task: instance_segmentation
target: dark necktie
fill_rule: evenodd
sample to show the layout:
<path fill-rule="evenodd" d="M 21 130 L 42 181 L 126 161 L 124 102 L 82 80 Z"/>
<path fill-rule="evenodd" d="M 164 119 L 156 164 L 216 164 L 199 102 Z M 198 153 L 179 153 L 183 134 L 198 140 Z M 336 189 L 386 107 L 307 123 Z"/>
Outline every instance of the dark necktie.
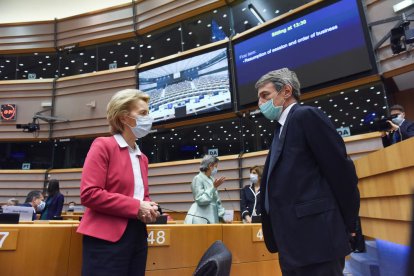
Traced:
<path fill-rule="evenodd" d="M 401 141 L 401 137 L 399 132 L 399 128 L 398 130 L 394 131 L 392 135 L 392 144 L 393 144 L 397 143 Z"/>
<path fill-rule="evenodd" d="M 276 151 L 280 140 L 280 134 L 281 124 L 278 122 L 276 122 L 276 126 L 270 150 L 270 157 L 267 177 L 265 195 L 265 209 L 268 214 L 269 214 L 269 182 L 271 171 L 276 161 L 275 158 Z"/>

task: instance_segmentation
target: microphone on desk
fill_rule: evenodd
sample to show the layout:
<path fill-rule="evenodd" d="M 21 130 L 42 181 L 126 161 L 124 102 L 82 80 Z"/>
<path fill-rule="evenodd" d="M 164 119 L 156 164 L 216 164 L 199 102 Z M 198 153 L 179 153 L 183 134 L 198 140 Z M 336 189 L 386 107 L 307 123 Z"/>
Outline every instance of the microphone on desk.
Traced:
<path fill-rule="evenodd" d="M 166 208 L 162 208 L 165 210 L 173 212 L 186 214 L 191 216 L 203 219 L 208 223 L 206 224 L 210 224 L 209 220 L 207 218 L 200 216 L 192 214 L 186 212 L 178 211 Z"/>

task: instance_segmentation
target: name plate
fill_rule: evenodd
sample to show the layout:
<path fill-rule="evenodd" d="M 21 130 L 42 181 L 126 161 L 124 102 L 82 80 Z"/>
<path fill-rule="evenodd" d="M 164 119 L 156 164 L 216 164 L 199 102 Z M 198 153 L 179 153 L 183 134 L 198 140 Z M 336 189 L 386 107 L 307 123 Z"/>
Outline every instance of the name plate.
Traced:
<path fill-rule="evenodd" d="M 253 226 L 252 229 L 252 241 L 255 242 L 263 242 L 264 240 L 262 229 L 263 228 L 259 225 L 257 226 Z"/>
<path fill-rule="evenodd" d="M 18 234 L 19 230 L 15 229 L 0 229 L 0 251 L 5 250 L 3 251 L 10 250 L 8 251 L 16 250 L 17 248 L 17 244 Z"/>
<path fill-rule="evenodd" d="M 153 229 L 148 232 L 148 239 L 147 237 L 148 245 L 149 247 L 154 246 L 169 246 L 170 244 L 170 229 Z"/>

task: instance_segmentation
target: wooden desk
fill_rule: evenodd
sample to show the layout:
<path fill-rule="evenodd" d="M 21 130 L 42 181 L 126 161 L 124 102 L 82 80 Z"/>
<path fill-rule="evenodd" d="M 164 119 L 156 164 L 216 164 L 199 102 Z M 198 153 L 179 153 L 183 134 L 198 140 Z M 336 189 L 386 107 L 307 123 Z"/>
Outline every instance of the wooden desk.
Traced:
<path fill-rule="evenodd" d="M 0 266 L 2 275 L 14 276 L 27 275 L 35 276 L 58 275 L 66 275 L 69 265 L 68 261 L 70 244 L 72 239 L 72 229 L 75 227 L 71 224 L 61 225 L 35 224 L 7 225 L 2 224 L 0 227 L 0 232 L 11 232 L 11 230 L 16 230 L 18 234 L 17 242 L 17 246 L 15 250 L 0 251 Z M 4 242 L 8 241 L 9 236 Z"/>
<path fill-rule="evenodd" d="M 210 245 L 217 240 L 222 240 L 232 253 L 233 261 L 231 275 L 281 275 L 276 254 L 268 254 L 263 241 L 254 241 L 254 237 L 261 224 L 246 225 L 242 224 L 187 225 L 181 224 L 167 224 L 165 225 L 148 225 L 148 231 L 153 241 L 153 246 L 149 246 L 146 275 L 153 276 L 167 275 L 172 276 L 192 275 L 201 257 Z M 0 250 L 0 264 L 2 275 L 18 276 L 28 274 L 32 276 L 47 276 L 62 275 L 77 276 L 81 274 L 82 254 L 82 235 L 75 233 L 79 222 L 73 221 L 50 221 L 50 223 L 39 223 L 14 225 L 6 224 L 0 225 L 0 232 L 18 231 L 16 250 Z"/>

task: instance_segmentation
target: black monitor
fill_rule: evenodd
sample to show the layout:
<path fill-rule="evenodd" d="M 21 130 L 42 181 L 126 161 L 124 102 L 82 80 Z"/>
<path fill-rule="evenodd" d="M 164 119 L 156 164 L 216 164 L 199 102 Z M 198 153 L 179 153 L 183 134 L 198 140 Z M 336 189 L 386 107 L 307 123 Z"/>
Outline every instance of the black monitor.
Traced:
<path fill-rule="evenodd" d="M 0 213 L 0 224 L 17 224 L 19 223 L 19 219 L 20 215 L 19 213 Z"/>
<path fill-rule="evenodd" d="M 341 81 L 359 76 L 372 74 L 375 69 L 373 56 L 367 32 L 362 8 L 358 0 L 351 0 L 331 1 L 327 0 L 316 4 L 308 8 L 278 20 L 253 32 L 234 39 L 234 52 L 237 92 L 240 107 L 257 102 L 257 95 L 254 85 L 259 78 L 270 71 L 286 67 L 296 72 L 303 88 L 314 88 L 324 84 Z"/>
<path fill-rule="evenodd" d="M 202 114 L 208 114 L 215 113 L 231 109 L 232 105 L 228 56 L 228 50 L 226 44 L 194 52 L 179 55 L 158 63 L 149 65 L 143 64 L 138 69 L 138 88 L 150 95 L 149 110 L 154 119 L 154 123 L 180 119 L 184 119 L 193 118 Z"/>

